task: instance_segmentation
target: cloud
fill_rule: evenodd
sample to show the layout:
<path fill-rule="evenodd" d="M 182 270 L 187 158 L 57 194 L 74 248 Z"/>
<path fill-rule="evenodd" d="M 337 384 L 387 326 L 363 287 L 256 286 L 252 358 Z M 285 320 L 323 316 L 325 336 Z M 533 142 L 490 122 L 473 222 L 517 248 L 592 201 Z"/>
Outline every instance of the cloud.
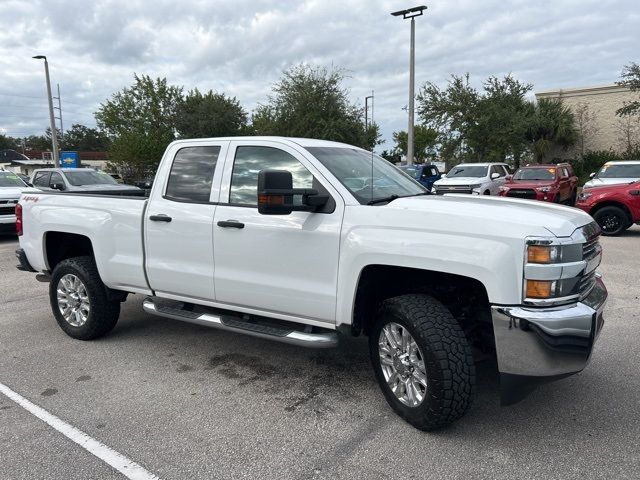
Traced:
<path fill-rule="evenodd" d="M 387 142 L 382 148 L 391 148 L 391 132 L 406 128 L 409 22 L 390 16 L 389 12 L 406 7 L 405 2 L 353 0 L 346 1 L 218 0 L 149 1 L 139 0 L 54 0 L 24 1 L 11 0 L 0 2 L 0 131 L 19 136 L 42 132 L 49 123 L 42 63 L 31 59 L 34 54 L 46 54 L 50 62 L 52 84 L 60 83 L 65 127 L 75 123 L 94 125 L 93 112 L 112 93 L 132 83 L 133 72 L 166 77 L 170 83 L 220 91 L 237 97 L 249 111 L 266 98 L 283 69 L 300 62 L 343 67 L 348 73 L 347 85 L 354 101 L 362 102 L 375 89 L 375 117 Z M 561 0 L 553 2 L 452 0 L 430 4 L 426 14 L 416 20 L 416 84 L 432 81 L 443 86 L 451 74 L 470 72 L 476 86 L 487 76 L 512 73 L 538 90 L 609 83 L 616 81 L 623 64 L 636 60 L 640 14 L 627 0 Z"/>

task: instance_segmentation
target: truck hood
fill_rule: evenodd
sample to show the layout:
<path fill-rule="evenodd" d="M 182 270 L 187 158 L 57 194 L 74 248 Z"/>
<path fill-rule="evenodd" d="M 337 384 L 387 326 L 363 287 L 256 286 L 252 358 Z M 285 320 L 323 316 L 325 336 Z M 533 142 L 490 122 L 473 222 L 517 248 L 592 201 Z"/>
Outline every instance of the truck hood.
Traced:
<path fill-rule="evenodd" d="M 25 186 L 26 187 L 0 187 L 0 199 L 18 199 L 23 192 L 29 190 L 29 188 Z"/>
<path fill-rule="evenodd" d="M 601 186 L 623 184 L 628 184 L 635 181 L 640 180 L 637 178 L 594 178 L 585 183 L 584 188 L 592 188 Z"/>
<path fill-rule="evenodd" d="M 531 236 L 542 235 L 545 230 L 558 237 L 568 237 L 578 228 L 593 222 L 592 218 L 580 209 L 544 202 L 535 202 L 528 200 L 503 197 L 456 195 L 447 195 L 443 196 L 426 196 L 403 198 L 398 199 L 380 208 L 425 212 L 425 226 L 429 224 L 430 217 L 446 218 L 452 227 L 473 229 L 476 234 L 481 229 L 490 230 L 492 235 L 499 233 L 502 228 L 518 231 L 517 235 Z"/>
<path fill-rule="evenodd" d="M 554 182 L 551 180 L 522 180 L 524 181 L 517 180 L 513 181 L 513 180 L 505 183 L 505 186 L 511 188 L 522 188 L 533 189 L 544 186 L 553 186 Z"/>
<path fill-rule="evenodd" d="M 446 178 L 442 178 L 433 183 L 436 185 L 464 185 L 479 184 L 484 182 L 487 180 L 483 177 L 455 177 L 451 178 L 447 177 Z"/>

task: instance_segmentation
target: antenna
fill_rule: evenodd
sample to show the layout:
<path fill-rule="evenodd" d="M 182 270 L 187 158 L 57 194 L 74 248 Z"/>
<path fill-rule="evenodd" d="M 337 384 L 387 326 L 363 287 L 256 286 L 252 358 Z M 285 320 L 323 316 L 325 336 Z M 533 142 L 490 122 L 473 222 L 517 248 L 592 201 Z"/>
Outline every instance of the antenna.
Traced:
<path fill-rule="evenodd" d="M 373 89 L 370 96 L 365 97 L 365 133 L 368 138 L 369 130 L 369 126 L 373 127 L 374 123 L 374 92 Z M 373 193 L 374 171 L 374 157 L 373 146 L 371 149 L 371 179 L 370 188 L 371 196 L 370 200 L 373 201 Z M 368 100 L 371 99 L 371 121 L 369 124 L 367 123 L 368 109 Z"/>

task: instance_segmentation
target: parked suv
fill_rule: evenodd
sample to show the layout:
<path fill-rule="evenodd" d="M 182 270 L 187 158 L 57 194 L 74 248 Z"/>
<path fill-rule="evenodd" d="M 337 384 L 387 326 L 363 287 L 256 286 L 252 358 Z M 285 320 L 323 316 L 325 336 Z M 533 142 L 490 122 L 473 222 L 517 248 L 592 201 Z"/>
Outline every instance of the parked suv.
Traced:
<path fill-rule="evenodd" d="M 584 190 L 578 197 L 576 206 L 591 215 L 600 226 L 604 235 L 615 236 L 622 233 L 635 223 L 640 223 L 640 180 L 626 184 L 602 186 Z"/>
<path fill-rule="evenodd" d="M 471 163 L 469 164 L 460 164 L 450 170 L 448 174 L 434 183 L 434 193 L 440 194 L 451 193 L 458 193 L 482 195 L 498 195 L 500 186 L 504 184 L 506 176 L 510 174 L 506 163 Z"/>
<path fill-rule="evenodd" d="M 12 172 L 0 171 L 0 234 L 7 233 L 16 233 L 15 223 L 16 223 L 15 209 L 21 195 L 25 191 L 29 188 L 25 182 Z"/>
<path fill-rule="evenodd" d="M 414 165 L 405 165 L 398 167 L 403 171 L 431 191 L 433 187 L 434 182 L 442 178 L 442 176 L 436 165 L 428 164 Z"/>
<path fill-rule="evenodd" d="M 500 196 L 521 198 L 574 205 L 576 199 L 578 179 L 570 164 L 559 164 L 557 165 L 528 165 L 517 170 L 513 176 L 508 176 L 504 185 L 500 187 Z"/>
<path fill-rule="evenodd" d="M 57 191 L 111 194 L 143 196 L 145 191 L 135 186 L 120 184 L 109 174 L 105 172 L 88 168 L 50 168 L 46 169 L 39 169 L 34 171 L 31 182 L 34 187 L 46 191 L 59 190 Z"/>
<path fill-rule="evenodd" d="M 627 184 L 636 180 L 640 180 L 640 161 L 635 160 L 629 161 L 613 161 L 605 163 L 599 171 L 590 175 L 591 179 L 583 185 L 585 189 L 600 186 L 616 184 Z"/>

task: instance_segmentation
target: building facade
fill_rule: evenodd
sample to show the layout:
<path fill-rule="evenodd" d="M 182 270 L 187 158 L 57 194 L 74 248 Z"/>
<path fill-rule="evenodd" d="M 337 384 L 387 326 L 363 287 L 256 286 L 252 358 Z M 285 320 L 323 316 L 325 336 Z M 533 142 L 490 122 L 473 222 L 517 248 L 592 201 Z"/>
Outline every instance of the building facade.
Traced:
<path fill-rule="evenodd" d="M 561 89 L 548 90 L 535 93 L 536 100 L 547 98 L 560 98 L 566 106 L 570 108 L 574 114 L 580 137 L 576 145 L 566 150 L 558 148 L 548 154 L 548 160 L 578 158 L 585 152 L 597 150 L 612 150 L 618 152 L 626 151 L 630 143 L 636 145 L 640 143 L 640 120 L 637 116 L 622 118 L 616 115 L 616 111 L 626 103 L 636 100 L 640 97 L 639 92 L 631 92 L 628 88 L 613 84 L 609 85 L 579 88 Z"/>

